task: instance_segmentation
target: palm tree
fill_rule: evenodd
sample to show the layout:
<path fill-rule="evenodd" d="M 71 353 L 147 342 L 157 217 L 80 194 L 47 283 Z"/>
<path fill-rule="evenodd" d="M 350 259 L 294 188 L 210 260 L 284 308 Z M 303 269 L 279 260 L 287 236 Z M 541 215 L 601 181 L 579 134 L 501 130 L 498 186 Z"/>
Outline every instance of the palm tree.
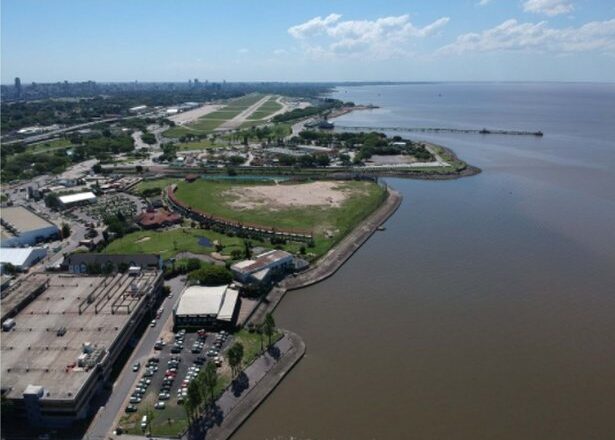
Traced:
<path fill-rule="evenodd" d="M 197 381 L 190 382 L 188 389 L 188 400 L 191 404 L 194 410 L 199 411 L 200 406 L 202 402 L 201 395 Z"/>
<path fill-rule="evenodd" d="M 232 369 L 233 376 L 237 376 L 237 371 L 241 364 L 243 358 L 244 350 L 242 343 L 237 342 L 229 349 L 228 353 L 228 357 L 229 363 Z"/>
<path fill-rule="evenodd" d="M 275 321 L 272 314 L 271 313 L 267 313 L 265 320 L 263 324 L 265 333 L 268 337 L 268 348 L 271 347 L 271 340 L 273 335 L 275 331 Z"/>
<path fill-rule="evenodd" d="M 216 386 L 218 382 L 218 376 L 215 365 L 211 362 L 209 362 L 206 367 L 204 373 L 202 377 L 204 388 L 208 389 L 210 393 L 210 400 L 213 405 L 214 399 L 214 395 Z"/>

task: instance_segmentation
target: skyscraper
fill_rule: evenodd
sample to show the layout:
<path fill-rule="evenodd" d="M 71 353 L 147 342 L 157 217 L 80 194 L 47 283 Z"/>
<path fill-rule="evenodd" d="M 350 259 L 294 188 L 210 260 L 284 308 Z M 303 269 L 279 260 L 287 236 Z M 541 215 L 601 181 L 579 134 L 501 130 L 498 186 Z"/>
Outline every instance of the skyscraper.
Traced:
<path fill-rule="evenodd" d="M 14 82 L 15 90 L 17 97 L 21 97 L 22 93 L 22 91 L 21 82 L 19 77 L 16 77 Z"/>

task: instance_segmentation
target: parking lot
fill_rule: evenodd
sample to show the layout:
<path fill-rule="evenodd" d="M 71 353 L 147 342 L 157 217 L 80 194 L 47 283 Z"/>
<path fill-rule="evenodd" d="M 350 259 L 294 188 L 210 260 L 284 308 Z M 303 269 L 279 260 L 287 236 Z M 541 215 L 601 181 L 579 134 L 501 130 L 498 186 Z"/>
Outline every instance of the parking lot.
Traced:
<path fill-rule="evenodd" d="M 124 412 L 136 412 L 143 413 L 150 409 L 162 411 L 164 416 L 171 418 L 177 417 L 177 406 L 182 405 L 187 395 L 188 386 L 204 368 L 207 362 L 214 362 L 218 368 L 222 367 L 224 362 L 221 352 L 230 344 L 232 337 L 225 332 L 211 333 L 203 331 L 188 333 L 181 329 L 178 333 L 166 332 L 154 343 L 153 354 L 146 361 L 133 365 L 133 372 L 138 376 L 138 380 L 131 390 L 130 401 Z"/>

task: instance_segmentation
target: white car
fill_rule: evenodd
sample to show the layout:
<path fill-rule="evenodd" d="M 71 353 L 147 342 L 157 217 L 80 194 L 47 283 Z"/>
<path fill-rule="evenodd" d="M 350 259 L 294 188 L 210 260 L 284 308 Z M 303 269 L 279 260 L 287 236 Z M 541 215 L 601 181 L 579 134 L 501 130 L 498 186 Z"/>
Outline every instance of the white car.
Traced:
<path fill-rule="evenodd" d="M 151 321 L 150 326 L 151 327 L 155 327 L 157 322 L 155 318 L 154 320 Z"/>
<path fill-rule="evenodd" d="M 165 402 L 161 401 L 158 401 L 154 406 L 155 409 L 165 409 Z"/>

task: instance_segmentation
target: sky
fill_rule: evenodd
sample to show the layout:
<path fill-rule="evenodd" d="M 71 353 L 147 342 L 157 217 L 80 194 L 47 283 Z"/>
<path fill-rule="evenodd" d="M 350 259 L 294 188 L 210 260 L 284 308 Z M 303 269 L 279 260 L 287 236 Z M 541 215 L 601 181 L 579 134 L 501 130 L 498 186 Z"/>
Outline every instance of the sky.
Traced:
<path fill-rule="evenodd" d="M 12 83 L 15 76 L 25 82 L 86 81 L 186 81 L 191 78 L 213 81 L 607 81 L 615 81 L 615 0 L 506 0 L 340 1 L 332 0 L 292 1 L 92 0 L 1 0 L 1 83 Z"/>

